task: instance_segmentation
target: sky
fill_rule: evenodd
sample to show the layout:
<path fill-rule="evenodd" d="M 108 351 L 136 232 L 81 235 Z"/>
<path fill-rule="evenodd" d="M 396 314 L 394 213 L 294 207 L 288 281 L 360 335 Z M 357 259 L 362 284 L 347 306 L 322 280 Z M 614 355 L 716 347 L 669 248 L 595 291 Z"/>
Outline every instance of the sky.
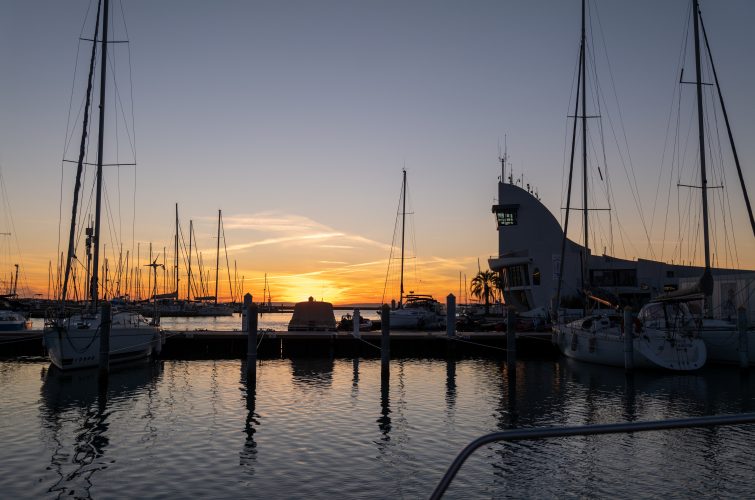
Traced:
<path fill-rule="evenodd" d="M 142 267 L 150 242 L 163 259 L 163 247 L 171 247 L 176 203 L 185 239 L 192 219 L 206 270 L 214 269 L 218 209 L 222 210 L 229 263 L 221 262 L 221 296 L 226 296 L 228 269 L 244 280 L 244 290 L 260 298 L 266 272 L 274 302 L 306 300 L 309 295 L 338 303 L 388 301 L 396 295 L 385 283 L 395 226 L 402 168 L 406 168 L 409 188 L 410 245 L 406 289 L 441 297 L 460 293 L 460 276 L 469 279 L 497 253 L 498 241 L 491 206 L 497 202 L 498 154 L 505 141 L 515 177 L 534 187 L 545 205 L 560 218 L 581 15 L 578 0 L 353 2 L 349 1 L 133 1 L 113 1 L 114 22 L 110 39 L 129 40 L 129 44 L 112 44 L 113 65 L 108 77 L 119 86 L 108 91 L 108 107 L 125 110 L 108 121 L 105 161 L 138 164 L 107 168 L 106 255 L 114 263 L 116 247 L 140 254 Z M 21 261 L 21 292 L 47 295 L 49 267 L 65 247 L 75 167 L 60 160 L 77 158 L 77 112 L 83 101 L 89 45 L 78 37 L 92 37 L 94 4 L 88 1 L 36 2 L 1 0 L 0 5 L 0 166 L 6 191 L 0 232 L 8 232 L 0 277 L 4 287 L 13 264 Z M 592 1 L 590 16 L 601 89 L 608 96 L 602 113 L 607 131 L 609 112 L 631 173 L 608 153 L 615 195 L 611 212 L 622 219 L 613 253 L 618 256 L 685 260 L 677 235 L 659 230 L 670 192 L 658 187 L 673 178 L 668 132 L 689 8 L 688 0 Z M 701 5 L 749 190 L 755 191 L 755 111 L 752 98 L 755 4 L 748 0 L 729 0 Z M 733 171 L 727 177 L 738 257 L 721 249 L 718 264 L 755 269 L 755 248 Z M 651 230 L 639 223 L 638 210 L 654 222 Z M 595 248 L 610 246 L 603 237 L 595 236 Z M 686 258 L 700 262 L 700 254 L 692 249 Z M 693 76 L 693 67 L 685 63 L 685 80 Z"/>

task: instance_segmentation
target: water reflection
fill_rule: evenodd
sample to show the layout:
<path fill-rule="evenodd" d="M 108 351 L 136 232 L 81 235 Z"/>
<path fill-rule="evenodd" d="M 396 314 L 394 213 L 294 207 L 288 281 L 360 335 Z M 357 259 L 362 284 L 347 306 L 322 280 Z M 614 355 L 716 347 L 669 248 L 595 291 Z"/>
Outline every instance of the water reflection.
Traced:
<path fill-rule="evenodd" d="M 445 395 L 446 403 L 446 408 L 449 419 L 451 419 L 456 405 L 456 359 L 452 355 L 446 358 L 446 391 Z"/>
<path fill-rule="evenodd" d="M 513 374 L 500 360 L 447 358 L 392 360 L 388 379 L 382 379 L 379 359 L 281 360 L 258 363 L 259 386 L 248 382 L 246 364 L 238 361 L 165 362 L 165 373 L 122 381 L 114 369 L 109 392 L 98 394 L 96 371 L 54 376 L 45 369 L 39 381 L 40 363 L 13 367 L 17 375 L 0 370 L 6 396 L 0 411 L 6 425 L 0 431 L 6 475 L 1 481 L 7 497 L 116 496 L 120 490 L 139 497 L 235 497 L 417 498 L 431 490 L 456 453 L 477 436 L 501 429 L 687 417 L 710 413 L 754 411 L 755 372 L 741 377 L 737 369 L 709 369 L 687 376 L 638 372 L 628 379 L 623 370 L 572 363 L 520 359 Z M 740 427 L 556 439 L 493 445 L 479 450 L 460 472 L 448 498 L 549 497 L 631 498 L 636 496 L 743 497 L 752 496 L 754 428 Z"/>
<path fill-rule="evenodd" d="M 380 416 L 377 420 L 378 426 L 382 436 L 381 441 L 387 444 L 390 440 L 391 422 L 390 413 L 391 415 L 390 402 L 390 372 L 386 370 L 381 370 L 380 401 L 380 408 L 381 406 Z"/>
<path fill-rule="evenodd" d="M 358 389 L 359 383 L 359 376 L 360 360 L 359 356 L 355 356 L 352 361 L 352 385 L 351 396 L 353 400 L 357 399 L 359 393 Z"/>
<path fill-rule="evenodd" d="M 247 414 L 245 420 L 244 432 L 246 437 L 239 456 L 241 467 L 251 474 L 254 474 L 258 451 L 255 439 L 255 434 L 260 423 L 260 417 L 256 412 L 256 377 L 248 372 L 246 360 L 241 363 L 241 387 L 244 392 L 244 396 Z"/>
<path fill-rule="evenodd" d="M 309 357 L 294 357 L 290 359 L 292 370 L 292 381 L 295 386 L 299 386 L 305 389 L 310 389 L 314 387 L 324 389 L 331 388 L 333 380 L 334 360 L 332 357 L 321 358 Z"/>
<path fill-rule="evenodd" d="M 62 496 L 72 496 L 76 498 L 89 498 L 95 474 L 109 467 L 116 459 L 105 459 L 110 440 L 109 431 L 114 412 L 113 403 L 137 397 L 146 387 L 154 385 L 162 371 L 162 363 L 144 361 L 134 364 L 111 367 L 108 387 L 98 384 L 98 368 L 64 372 L 52 366 L 42 370 L 41 403 L 40 410 L 43 428 L 53 445 L 48 470 L 53 471 L 57 478 L 47 491 Z M 153 415 L 149 409 L 146 417 L 149 422 Z"/>

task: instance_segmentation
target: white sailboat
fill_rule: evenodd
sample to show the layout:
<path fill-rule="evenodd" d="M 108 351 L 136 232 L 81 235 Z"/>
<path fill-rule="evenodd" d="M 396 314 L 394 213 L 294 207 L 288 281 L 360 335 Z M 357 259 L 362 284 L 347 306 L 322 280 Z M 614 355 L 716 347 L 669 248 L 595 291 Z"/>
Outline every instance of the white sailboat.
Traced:
<path fill-rule="evenodd" d="M 707 345 L 709 361 L 715 363 L 735 364 L 743 362 L 742 353 L 750 366 L 755 366 L 755 330 L 751 327 L 746 330 L 744 338 L 740 338 L 736 317 L 732 319 L 714 318 L 712 312 L 712 300 L 714 281 L 711 270 L 708 200 L 707 192 L 709 188 L 706 167 L 706 138 L 703 99 L 703 83 L 701 75 L 701 37 L 704 42 L 716 90 L 739 179 L 753 234 L 755 237 L 755 220 L 743 176 L 726 109 L 701 14 L 698 0 L 692 0 L 692 10 L 694 33 L 696 74 L 697 110 L 699 141 L 700 185 L 704 244 L 705 269 L 698 283 L 690 289 L 682 290 L 668 297 L 659 297 L 659 302 L 672 300 L 684 304 L 701 304 L 702 319 L 698 314 L 699 335 Z"/>
<path fill-rule="evenodd" d="M 405 232 L 406 212 L 406 171 L 404 168 L 402 181 L 401 200 L 402 207 L 400 283 L 400 295 L 398 304 L 390 310 L 390 325 L 392 329 L 439 329 L 445 326 L 446 317 L 443 311 L 443 306 L 430 295 L 415 294 L 412 290 L 404 296 Z"/>
<path fill-rule="evenodd" d="M 43 338 L 44 344 L 53 364 L 63 370 L 97 366 L 99 361 L 100 335 L 104 321 L 110 321 L 110 359 L 112 363 L 147 357 L 161 347 L 160 329 L 150 325 L 144 317 L 133 311 L 115 311 L 110 318 L 102 318 L 98 308 L 101 205 L 102 201 L 102 182 L 106 79 L 108 42 L 109 0 L 102 0 L 98 5 L 90 63 L 81 141 L 75 187 L 67 259 L 61 293 L 60 310 L 56 316 L 46 321 Z M 78 203 L 87 139 L 89 110 L 91 102 L 93 76 L 98 42 L 101 51 L 99 121 L 96 173 L 95 223 L 93 228 L 87 228 L 87 244 L 93 247 L 92 273 L 89 290 L 89 303 L 85 311 L 72 314 L 66 312 L 65 307 L 72 264 L 76 258 L 75 249 Z M 87 257 L 91 248 L 87 247 Z M 100 23 L 103 31 L 100 36 Z"/>
<path fill-rule="evenodd" d="M 625 366 L 625 335 L 631 335 L 634 354 L 634 366 L 638 368 L 657 368 L 680 371 L 694 370 L 704 366 L 707 356 L 706 345 L 696 336 L 694 319 L 688 309 L 678 304 L 662 305 L 661 310 L 665 314 L 663 323 L 647 324 L 638 323 L 624 331 L 622 317 L 617 313 L 618 301 L 598 290 L 591 290 L 589 279 L 588 258 L 589 247 L 588 232 L 587 142 L 586 77 L 585 0 L 582 0 L 582 21 L 578 86 L 581 91 L 581 116 L 578 112 L 580 104 L 580 91 L 578 91 L 574 112 L 575 119 L 572 140 L 572 168 L 578 117 L 582 119 L 583 203 L 583 219 L 584 241 L 582 256 L 582 286 L 585 299 L 584 318 L 564 323 L 561 314 L 554 324 L 554 342 L 564 356 L 582 361 L 613 366 Z M 559 276 L 563 278 L 565 250 L 570 208 L 571 180 L 570 175 L 567 206 L 560 264 Z M 588 312 L 590 301 L 610 308 Z M 555 302 L 556 308 L 560 306 L 561 281 L 559 281 Z M 638 318 L 647 317 L 652 311 L 643 307 Z"/>

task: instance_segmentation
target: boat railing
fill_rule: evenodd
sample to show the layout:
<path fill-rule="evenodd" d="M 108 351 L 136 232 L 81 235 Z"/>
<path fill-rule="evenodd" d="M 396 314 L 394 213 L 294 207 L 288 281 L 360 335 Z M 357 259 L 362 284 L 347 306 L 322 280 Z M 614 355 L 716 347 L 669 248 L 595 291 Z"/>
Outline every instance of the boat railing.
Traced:
<path fill-rule="evenodd" d="M 433 492 L 430 498 L 434 500 L 440 499 L 444 494 L 465 461 L 479 448 L 487 444 L 503 441 L 537 440 L 560 437 L 582 436 L 625 433 L 694 428 L 702 428 L 732 425 L 755 424 L 755 413 L 744 413 L 740 414 L 718 415 L 688 418 L 653 421 L 629 422 L 575 426 L 542 427 L 538 428 L 515 429 L 487 434 L 476 439 L 466 446 L 457 456 L 450 466 Z"/>

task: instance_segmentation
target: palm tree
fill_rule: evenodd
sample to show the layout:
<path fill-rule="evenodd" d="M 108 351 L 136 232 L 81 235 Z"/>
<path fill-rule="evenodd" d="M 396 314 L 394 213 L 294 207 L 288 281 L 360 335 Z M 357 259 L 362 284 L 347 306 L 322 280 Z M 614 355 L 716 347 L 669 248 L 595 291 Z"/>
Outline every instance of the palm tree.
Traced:
<path fill-rule="evenodd" d="M 484 300 L 485 306 L 485 315 L 489 314 L 489 308 L 491 299 L 493 298 L 498 284 L 497 274 L 492 271 L 481 271 L 471 280 L 470 287 L 470 291 L 473 296 L 481 300 Z"/>

